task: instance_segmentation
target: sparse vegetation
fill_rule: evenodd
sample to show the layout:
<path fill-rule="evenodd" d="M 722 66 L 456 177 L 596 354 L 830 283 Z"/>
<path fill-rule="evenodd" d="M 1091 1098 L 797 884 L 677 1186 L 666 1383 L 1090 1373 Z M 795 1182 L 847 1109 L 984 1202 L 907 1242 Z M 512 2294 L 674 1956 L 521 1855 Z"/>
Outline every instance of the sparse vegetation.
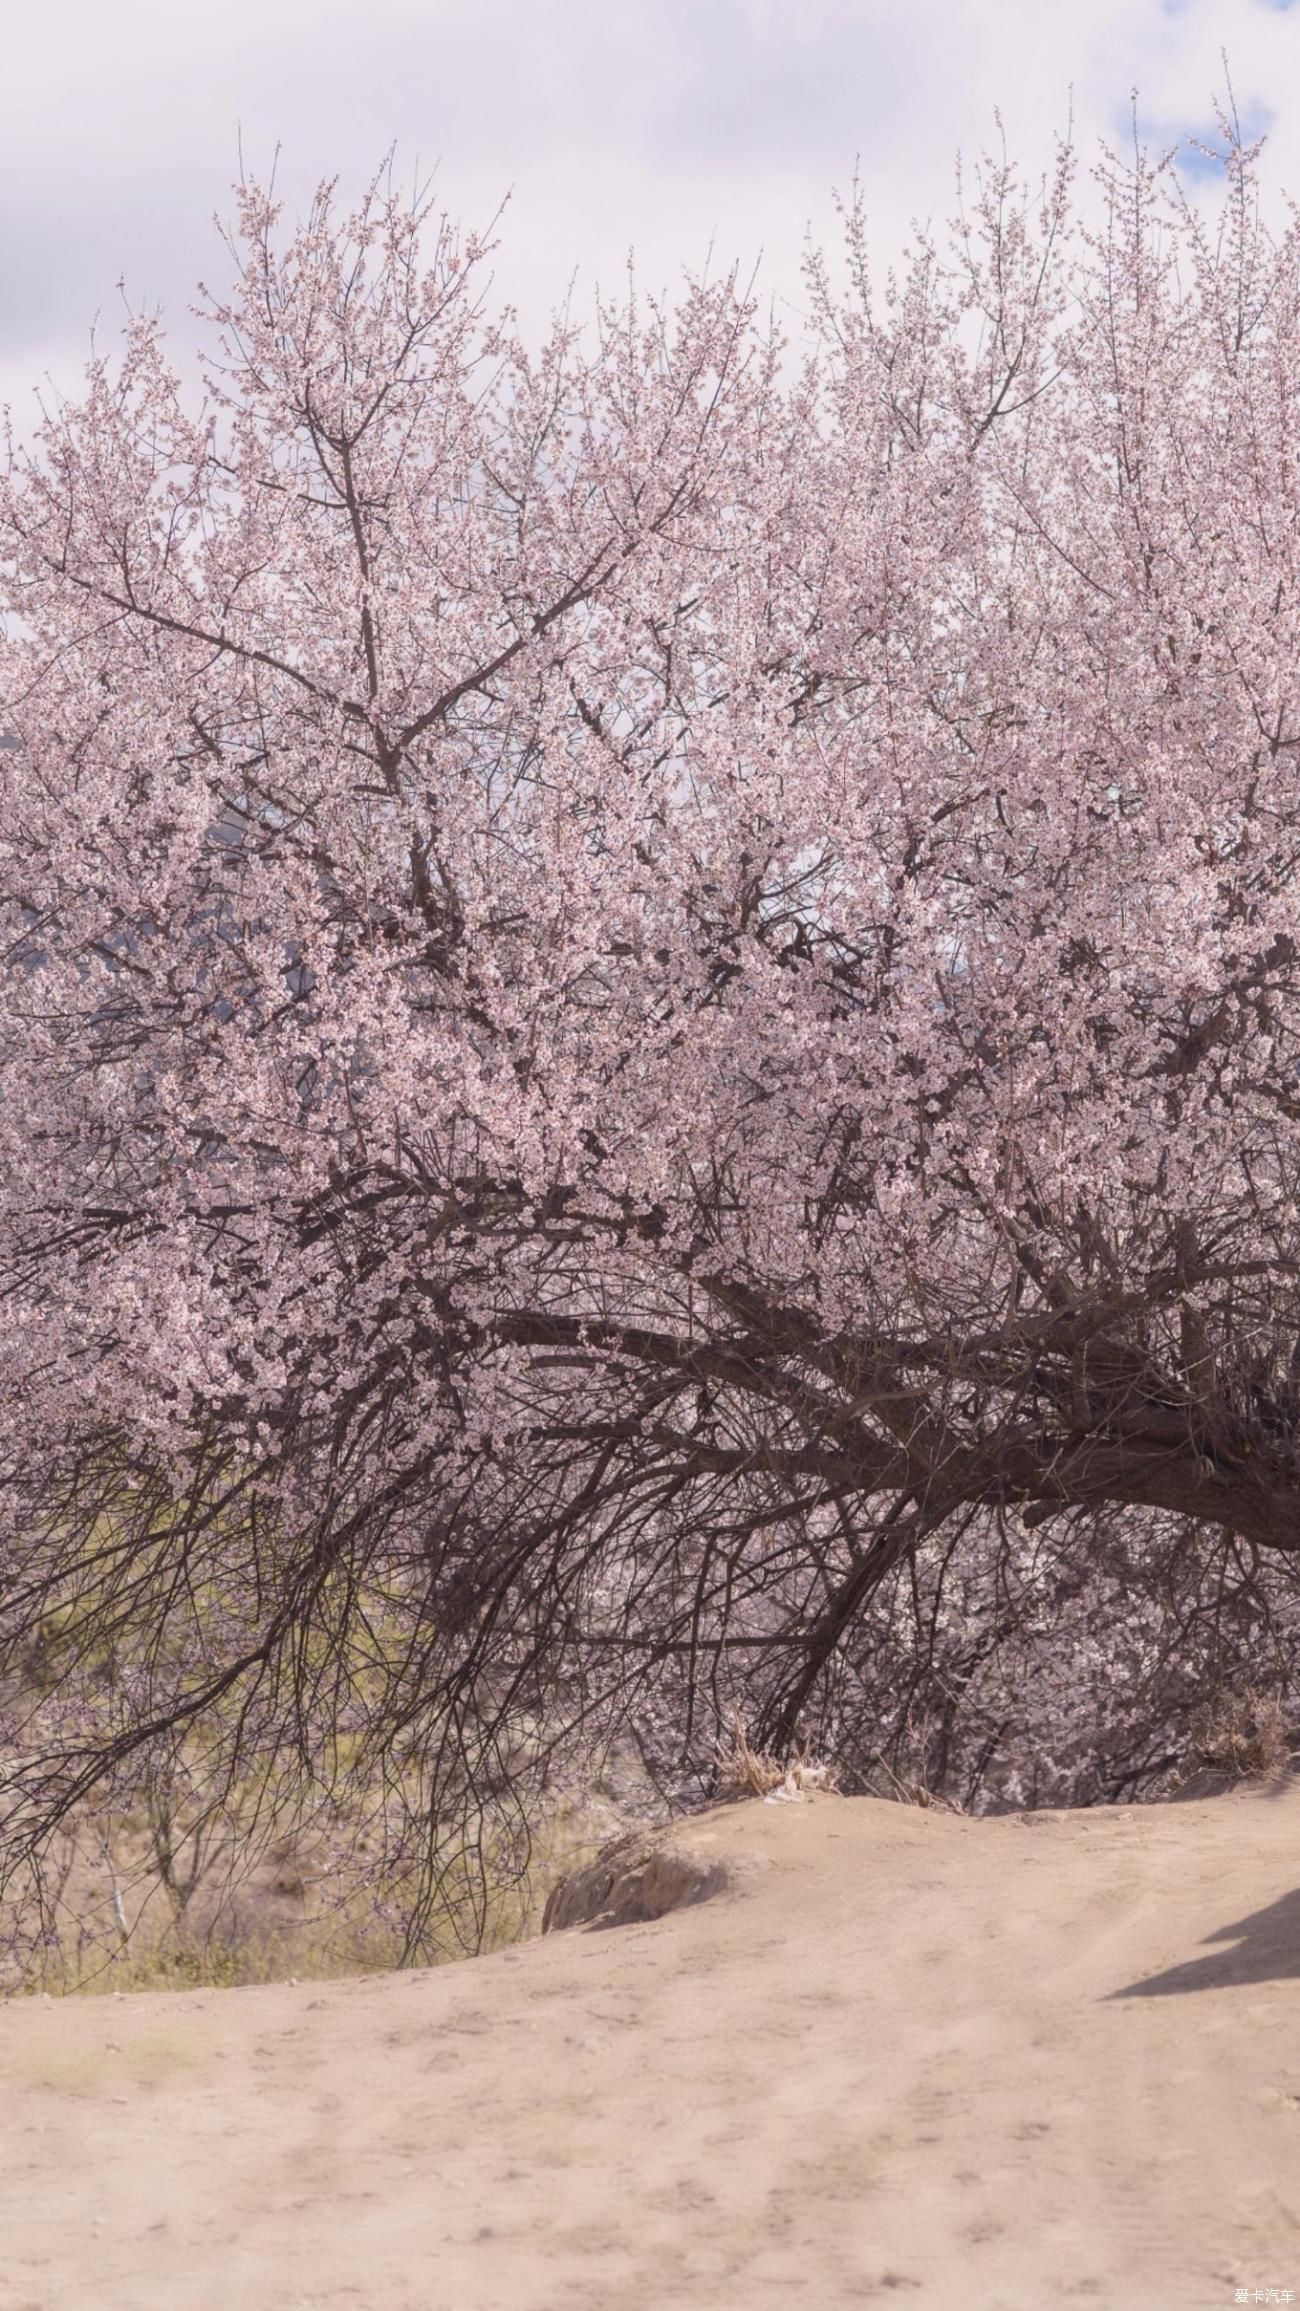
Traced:
<path fill-rule="evenodd" d="M 1177 1780 L 1178 1784 L 1201 1772 L 1224 1775 L 1228 1780 L 1278 1781 L 1290 1771 L 1299 1746 L 1295 1727 L 1277 1694 L 1248 1689 L 1221 1693 L 1200 1712 L 1192 1727 L 1189 1758 Z"/>

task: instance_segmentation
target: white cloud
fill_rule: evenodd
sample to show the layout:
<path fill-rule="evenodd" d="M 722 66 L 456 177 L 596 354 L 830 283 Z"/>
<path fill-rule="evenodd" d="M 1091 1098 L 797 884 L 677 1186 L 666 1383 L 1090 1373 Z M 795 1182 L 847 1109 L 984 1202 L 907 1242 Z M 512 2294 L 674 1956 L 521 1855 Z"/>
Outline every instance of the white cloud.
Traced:
<path fill-rule="evenodd" d="M 859 165 L 882 248 L 896 248 L 913 213 L 944 215 L 951 204 L 954 154 L 989 145 L 1000 105 L 1011 150 L 1038 168 L 1071 111 L 1084 153 L 1097 134 L 1123 135 L 1133 85 L 1145 120 L 1163 138 L 1208 126 L 1226 48 L 1242 113 L 1271 116 L 1274 177 L 1300 186 L 1300 13 L 1249 0 L 832 0 L 620 0 L 353 0 L 48 0 L 43 10 L 7 8 L 0 104 L 0 391 L 21 409 L 41 371 L 74 381 L 93 313 L 112 323 L 119 275 L 137 302 L 162 302 L 187 336 L 186 304 L 198 276 L 223 277 L 211 213 L 228 208 L 239 134 L 255 172 L 282 146 L 281 181 L 298 198 L 324 173 L 354 185 L 393 143 L 404 170 L 436 163 L 446 205 L 479 223 L 513 190 L 497 277 L 533 325 L 563 293 L 571 274 L 616 285 L 631 243 L 643 278 L 658 286 L 714 245 L 719 260 L 764 258 L 772 289 L 796 292 L 804 226 L 832 232 L 829 192 Z"/>

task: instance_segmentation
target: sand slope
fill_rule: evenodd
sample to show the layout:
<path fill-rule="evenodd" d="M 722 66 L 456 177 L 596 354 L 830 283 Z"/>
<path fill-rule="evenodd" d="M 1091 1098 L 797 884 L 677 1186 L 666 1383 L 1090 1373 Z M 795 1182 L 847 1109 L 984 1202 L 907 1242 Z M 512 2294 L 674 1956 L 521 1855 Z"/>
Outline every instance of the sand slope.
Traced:
<path fill-rule="evenodd" d="M 573 1930 L 495 1957 L 432 1973 L 334 1984 L 0 2006 L 0 2311 L 605 2311 L 872 2303 L 1016 2311 L 1063 2303 L 1158 2310 L 1232 2304 L 1236 2287 L 1300 2290 L 1300 1788 L 1168 1806 L 968 1822 L 861 1799 L 728 1807 L 686 1826 L 675 1842 L 731 1871 L 732 1887 L 705 1905 L 620 1930 Z"/>

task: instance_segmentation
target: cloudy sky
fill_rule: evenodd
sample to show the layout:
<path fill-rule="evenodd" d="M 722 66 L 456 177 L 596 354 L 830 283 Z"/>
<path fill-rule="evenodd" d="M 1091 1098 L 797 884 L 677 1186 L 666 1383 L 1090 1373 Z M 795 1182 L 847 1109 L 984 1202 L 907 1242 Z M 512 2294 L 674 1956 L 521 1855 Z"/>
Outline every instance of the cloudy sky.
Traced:
<path fill-rule="evenodd" d="M 830 192 L 859 166 L 882 251 L 898 247 L 911 217 L 948 214 L 957 149 L 971 159 L 992 140 L 1000 106 L 1011 150 L 1037 167 L 1071 114 L 1085 149 L 1100 133 L 1125 140 L 1135 87 L 1144 124 L 1158 140 L 1209 131 L 1226 50 L 1238 105 L 1250 126 L 1269 128 L 1274 177 L 1300 194 L 1300 9 L 1268 0 L 52 0 L 24 8 L 9 0 L 0 91 L 0 392 L 20 418 L 41 375 L 74 383 L 94 315 L 115 326 L 120 275 L 136 303 L 162 302 L 182 340 L 193 331 L 185 309 L 198 277 L 225 280 L 212 214 L 227 211 L 240 145 L 254 174 L 281 148 L 280 181 L 294 199 L 325 173 L 355 185 L 393 144 L 403 169 L 434 168 L 445 204 L 469 223 L 483 223 L 509 193 L 497 279 L 530 325 L 539 324 L 576 270 L 579 293 L 618 281 L 629 245 L 652 287 L 671 281 L 684 261 L 761 257 L 773 294 L 798 299 L 798 254 L 807 228 L 830 232 Z"/>

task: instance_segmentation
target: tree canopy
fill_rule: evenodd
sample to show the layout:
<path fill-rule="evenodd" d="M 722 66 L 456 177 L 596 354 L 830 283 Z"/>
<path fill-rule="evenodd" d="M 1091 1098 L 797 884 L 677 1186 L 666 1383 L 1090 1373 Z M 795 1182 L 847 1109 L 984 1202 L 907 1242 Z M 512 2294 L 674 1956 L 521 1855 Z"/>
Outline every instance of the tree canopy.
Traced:
<path fill-rule="evenodd" d="M 868 1753 L 880 1712 L 871 1681 L 913 1611 L 917 1643 L 978 1562 L 983 1626 L 1032 1621 L 1049 1656 L 1082 1585 L 1105 1574 L 1112 1681 L 1150 1655 L 1123 1603 L 1161 1590 L 1183 1636 L 1227 1581 L 1246 1646 L 1300 1542 L 1300 788 L 1300 224 L 1261 224 L 1254 152 L 1231 147 L 1217 223 L 1184 202 L 1167 167 L 1104 157 L 1077 213 L 1070 155 L 1040 192 L 988 166 L 951 229 L 875 286 L 862 214 L 847 210 L 847 274 L 809 262 L 807 347 L 787 347 L 734 279 L 688 283 L 672 307 L 634 298 L 530 350 L 488 305 L 487 249 L 381 184 L 346 218 L 329 187 L 292 231 L 263 190 L 242 188 L 233 291 L 213 303 L 205 394 L 188 398 L 148 317 L 9 458 L 0 488 L 0 787 L 0 1291 L 0 1654 L 14 1673 L 38 1637 L 62 1664 L 43 1716 L 0 1782 L 10 1855 L 27 1852 L 103 1779 L 202 1731 L 215 1772 L 277 1758 L 312 1781 L 347 1753 L 419 1784 L 395 1851 L 516 1781 L 561 1730 L 635 1718 L 649 1753 L 699 1760 L 731 1703 L 778 1749 L 811 1732 Z"/>

